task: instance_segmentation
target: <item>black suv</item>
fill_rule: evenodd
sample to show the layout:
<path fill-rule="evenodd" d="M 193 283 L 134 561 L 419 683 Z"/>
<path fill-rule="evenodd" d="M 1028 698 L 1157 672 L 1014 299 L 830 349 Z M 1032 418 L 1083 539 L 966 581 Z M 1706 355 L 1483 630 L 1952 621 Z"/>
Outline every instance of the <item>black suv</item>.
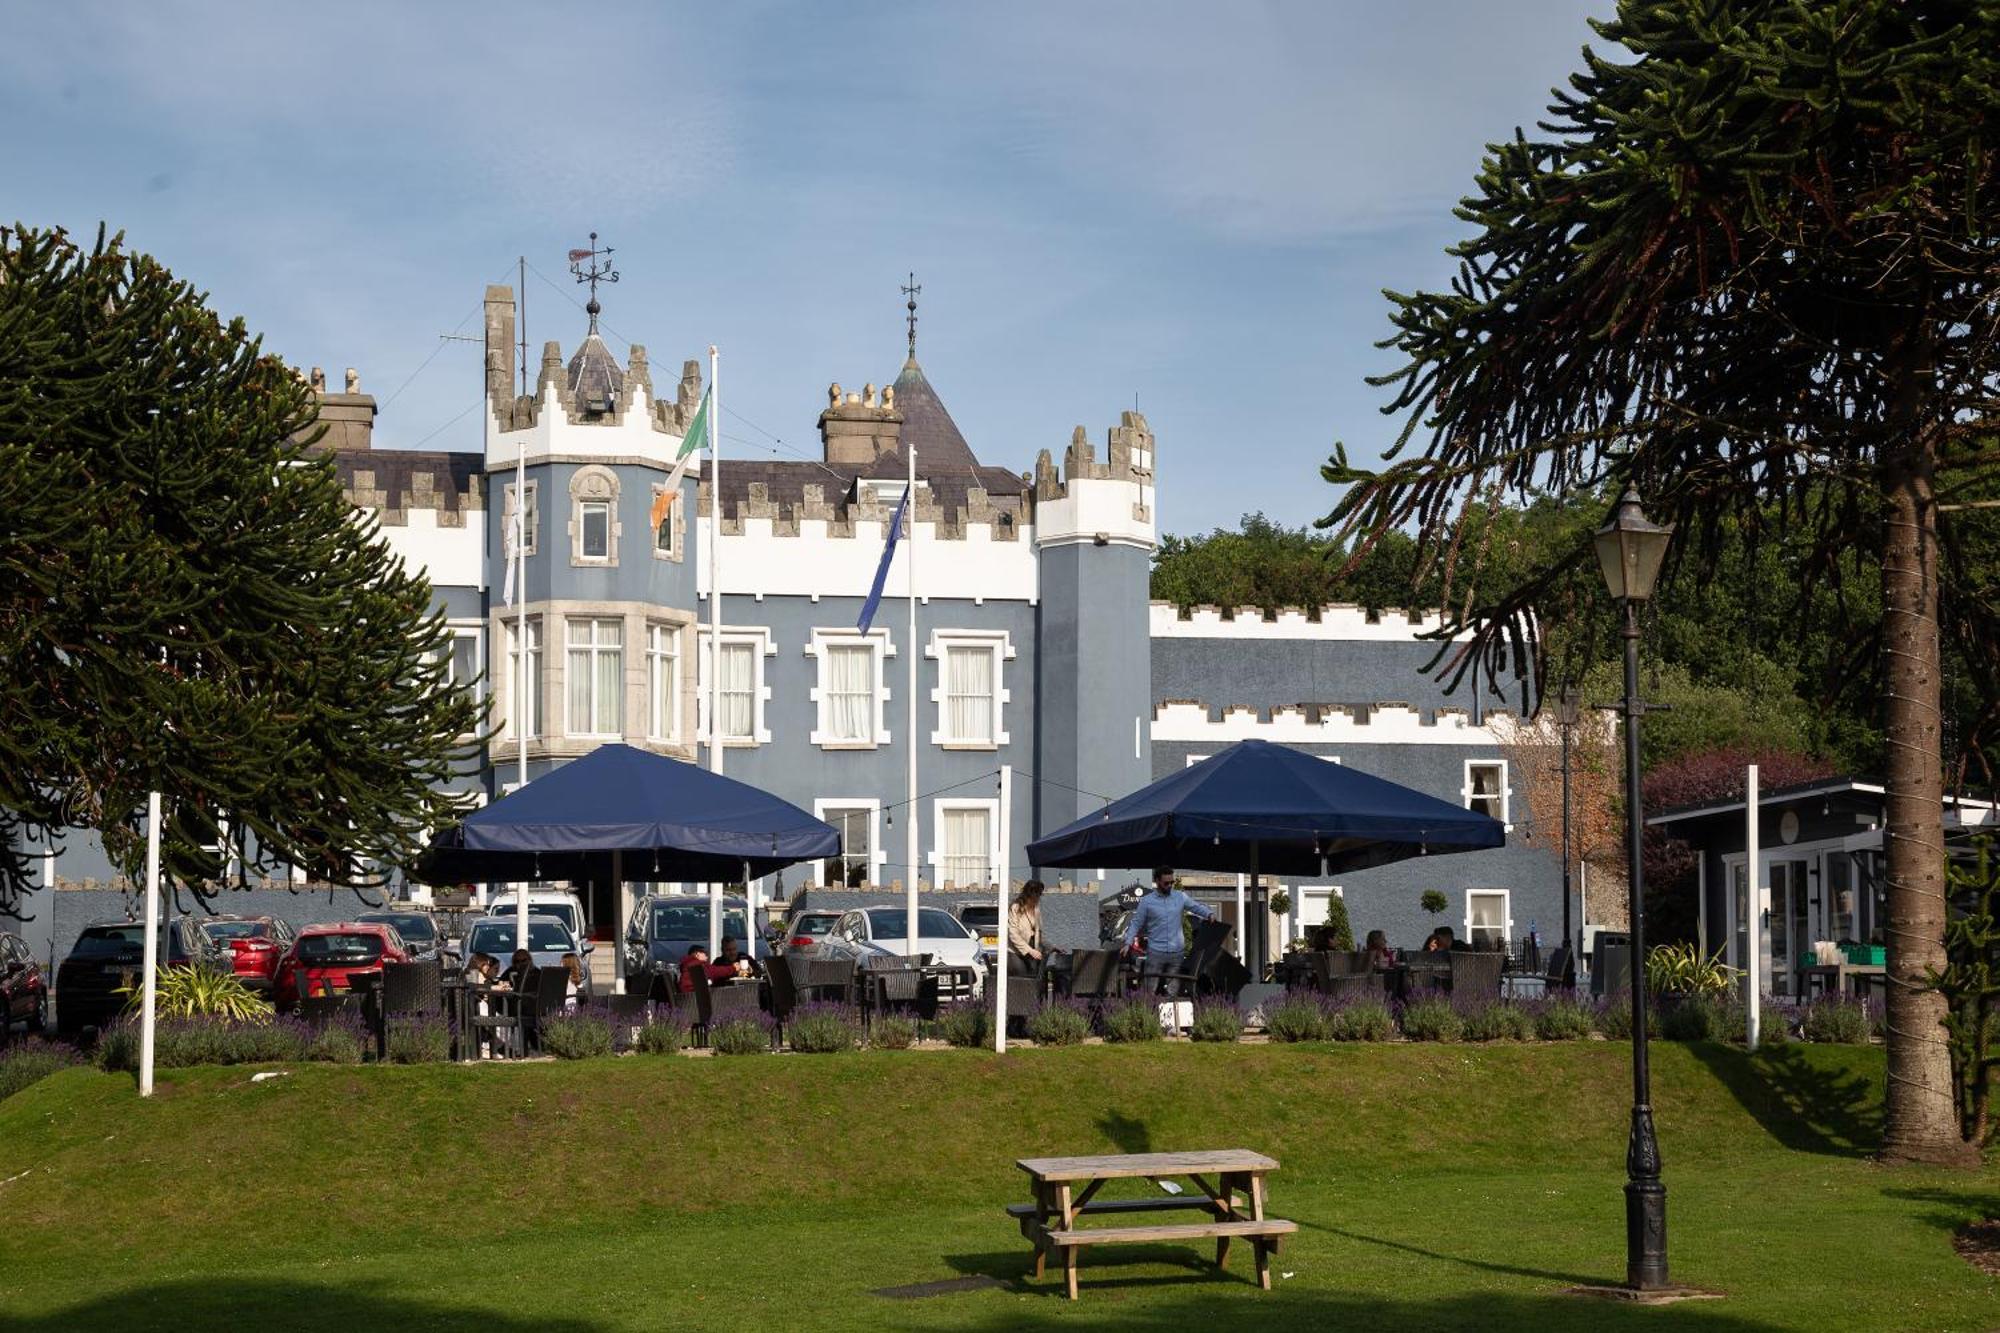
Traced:
<path fill-rule="evenodd" d="M 105 1026 L 124 1010 L 143 968 L 144 925 L 136 920 L 95 922 L 85 927 L 56 973 L 57 1032 L 64 1037 L 78 1036 L 87 1028 Z M 162 967 L 204 967 L 229 972 L 234 966 L 210 937 L 189 917 L 169 919 L 162 928 L 158 964 Z"/>

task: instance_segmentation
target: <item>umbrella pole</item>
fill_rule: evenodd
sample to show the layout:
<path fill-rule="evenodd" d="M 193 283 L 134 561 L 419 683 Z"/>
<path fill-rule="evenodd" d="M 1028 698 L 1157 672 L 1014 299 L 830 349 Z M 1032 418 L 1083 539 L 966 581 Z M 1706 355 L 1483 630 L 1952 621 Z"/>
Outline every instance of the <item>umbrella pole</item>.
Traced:
<path fill-rule="evenodd" d="M 711 962 L 719 952 L 719 945 L 724 904 L 723 886 L 721 882 L 715 881 L 709 884 L 709 917 L 708 952 Z"/>
<path fill-rule="evenodd" d="M 1261 983 L 1269 963 L 1269 906 L 1262 893 L 1259 865 L 1259 844 L 1253 841 L 1251 845 L 1250 900 L 1257 917 L 1257 954 L 1255 964 L 1255 979 Z"/>
<path fill-rule="evenodd" d="M 529 929 L 529 889 L 527 880 L 516 881 L 516 950 L 528 949 Z"/>
<path fill-rule="evenodd" d="M 624 881 L 622 850 L 614 849 L 611 855 L 610 915 L 612 919 L 607 933 L 612 944 L 614 965 L 614 994 L 624 994 L 626 977 L 622 943 L 624 928 L 623 915 Z"/>

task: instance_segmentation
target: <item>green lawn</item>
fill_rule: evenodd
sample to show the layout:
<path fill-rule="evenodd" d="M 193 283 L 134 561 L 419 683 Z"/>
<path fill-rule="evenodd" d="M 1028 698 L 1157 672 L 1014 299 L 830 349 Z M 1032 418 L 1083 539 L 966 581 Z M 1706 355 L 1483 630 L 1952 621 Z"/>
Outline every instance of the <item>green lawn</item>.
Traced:
<path fill-rule="evenodd" d="M 1676 1279 L 1726 1292 L 1724 1300 L 1640 1310 L 1564 1297 L 1561 1288 L 1623 1276 L 1622 1193 L 1629 1052 L 1621 1043 L 1541 1046 L 1099 1047 L 992 1055 L 936 1052 L 365 1069 L 306 1067 L 258 1086 L 242 1068 L 171 1072 L 144 1105 L 129 1078 L 71 1070 L 0 1104 L 0 1328 L 27 1332 L 174 1327 L 582 1329 L 1104 1326 L 1262 1329 L 1524 1327 L 1981 1329 L 2000 1326 L 2000 1287 L 1953 1255 L 1950 1230 L 1978 1214 L 2000 1214 L 2000 1172 L 1889 1171 L 1868 1162 L 1883 1072 L 1880 1050 L 1796 1046 L 1753 1059 L 1725 1048 L 1656 1044 L 1655 1073 Z M 1248 1147 L 1279 1158 L 1271 1210 L 1302 1225 L 1275 1265 L 1276 1290 L 1257 1291 L 1243 1246 L 1221 1276 L 1190 1245 L 1086 1252 L 1080 1303 L 1061 1300 L 1059 1279 L 1027 1282 L 1028 1248 L 1001 1207 L 1026 1197 L 1018 1155 L 1208 1147 Z M 983 1274 L 996 1284 L 921 1300 L 889 1299 L 875 1289 Z"/>

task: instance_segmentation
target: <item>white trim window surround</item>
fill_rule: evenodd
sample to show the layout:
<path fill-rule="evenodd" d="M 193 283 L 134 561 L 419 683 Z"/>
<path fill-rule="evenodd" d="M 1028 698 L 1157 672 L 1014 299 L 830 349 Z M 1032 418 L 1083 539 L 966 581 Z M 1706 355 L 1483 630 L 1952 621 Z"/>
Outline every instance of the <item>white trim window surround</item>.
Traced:
<path fill-rule="evenodd" d="M 450 622 L 450 641 L 445 650 L 448 681 L 452 686 L 470 691 L 475 700 L 483 698 L 485 691 L 481 646 L 482 635 L 480 622 Z"/>
<path fill-rule="evenodd" d="M 648 737 L 655 741 L 670 744 L 678 743 L 680 736 L 681 686 L 680 663 L 681 630 L 679 626 L 660 622 L 647 622 L 646 642 Z"/>
<path fill-rule="evenodd" d="M 624 724 L 624 619 L 616 618 L 571 617 L 566 620 L 566 734 L 577 737 L 621 738 Z"/>
<path fill-rule="evenodd" d="M 887 720 L 890 693 L 884 661 L 898 652 L 885 629 L 863 634 L 856 630 L 813 628 L 803 653 L 817 662 L 816 682 L 808 694 L 817 707 L 811 743 L 826 749 L 872 749 L 892 742 Z"/>
<path fill-rule="evenodd" d="M 542 674 L 543 658 L 543 619 L 539 615 L 526 618 L 528 662 L 527 715 L 527 735 L 530 740 L 540 739 L 545 733 Z M 505 623 L 508 646 L 508 676 L 499 685 L 509 704 L 505 720 L 505 738 L 518 743 L 520 737 L 516 730 L 514 700 L 520 685 L 520 619 L 512 616 Z"/>
<path fill-rule="evenodd" d="M 539 543 L 540 512 L 539 499 L 539 480 L 530 480 L 525 483 L 527 506 L 523 554 L 531 556 L 537 554 Z M 504 484 L 503 519 L 507 522 L 512 522 L 515 500 L 515 484 L 508 482 Z"/>
<path fill-rule="evenodd" d="M 767 627 L 725 627 L 721 634 L 721 678 L 722 741 L 726 746 L 747 747 L 772 742 L 767 725 L 767 704 L 772 696 L 763 659 L 775 655 L 775 644 Z M 696 638 L 698 738 L 705 743 L 709 735 L 709 630 L 702 626 Z"/>
<path fill-rule="evenodd" d="M 883 882 L 887 853 L 880 840 L 880 800 L 876 798 L 815 798 L 813 815 L 837 829 L 842 839 L 842 855 L 823 859 L 820 867 L 828 886 L 858 888 Z"/>
<path fill-rule="evenodd" d="M 933 846 L 928 856 L 935 886 L 950 884 L 958 888 L 981 887 L 991 883 L 1000 859 L 999 838 L 999 800 L 938 798 L 933 801 Z"/>
<path fill-rule="evenodd" d="M 678 489 L 670 493 L 666 483 L 656 483 L 650 487 L 651 500 L 648 512 L 650 548 L 654 559 L 682 561 L 685 542 L 684 509 Z"/>
<path fill-rule="evenodd" d="M 571 542 L 571 564 L 579 566 L 613 566 L 617 564 L 618 540 L 622 530 L 617 518 L 620 484 L 617 475 L 610 469 L 597 464 L 578 468 L 570 480 L 571 512 L 569 531 Z"/>
<path fill-rule="evenodd" d="M 1464 936 L 1474 950 L 1491 951 L 1504 950 L 1513 932 L 1510 891 L 1503 889 L 1467 889 L 1463 924 Z"/>
<path fill-rule="evenodd" d="M 939 684 L 929 695 L 937 710 L 931 744 L 947 749 L 994 750 L 1011 742 L 1005 727 L 1004 710 L 1012 695 L 1004 686 L 1004 663 L 1016 655 L 1006 630 L 936 629 L 932 633 L 924 655 L 939 663 Z"/>
<path fill-rule="evenodd" d="M 1465 760 L 1461 797 L 1466 808 L 1478 811 L 1498 820 L 1511 832 L 1511 793 L 1507 760 Z"/>

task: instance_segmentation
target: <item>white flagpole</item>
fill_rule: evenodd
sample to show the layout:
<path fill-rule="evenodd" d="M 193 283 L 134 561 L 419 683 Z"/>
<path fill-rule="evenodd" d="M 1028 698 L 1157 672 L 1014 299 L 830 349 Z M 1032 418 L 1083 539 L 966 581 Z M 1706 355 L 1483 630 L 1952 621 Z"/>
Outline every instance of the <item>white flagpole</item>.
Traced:
<path fill-rule="evenodd" d="M 908 816 L 906 823 L 906 853 L 908 868 L 906 891 L 907 932 L 906 953 L 913 960 L 918 956 L 919 872 L 919 824 L 921 815 L 917 805 L 918 707 L 917 699 L 919 646 L 917 636 L 917 585 L 916 576 L 917 520 L 915 448 L 913 444 L 906 449 L 908 469 L 905 505 L 908 523 L 906 572 L 908 600 L 906 745 L 907 752 L 906 793 Z"/>
<path fill-rule="evenodd" d="M 719 579 L 719 556 L 722 531 L 723 501 L 719 480 L 719 356 L 717 346 L 710 345 L 709 409 L 705 416 L 705 432 L 710 461 L 711 518 L 709 552 L 709 573 L 711 609 L 709 644 L 710 687 L 709 728 L 710 770 L 717 774 L 723 773 L 723 746 L 720 722 L 720 649 L 722 594 Z M 709 955 L 712 960 L 719 950 L 723 908 L 722 884 L 711 882 L 709 897 Z"/>
<path fill-rule="evenodd" d="M 995 996 L 994 1047 L 997 1054 L 1006 1051 L 1007 1000 L 1007 978 L 1010 949 L 1008 918 L 1011 877 L 1011 764 L 1002 764 L 999 776 L 999 849 L 997 882 L 996 886 L 998 937 L 994 969 L 987 981 Z"/>
<path fill-rule="evenodd" d="M 161 794 L 154 790 L 148 797 L 147 841 L 144 902 L 145 924 L 141 981 L 141 1042 L 139 1076 L 139 1092 L 142 1097 L 150 1097 L 154 1090 L 157 973 L 158 967 L 160 842 L 162 813 Z"/>
<path fill-rule="evenodd" d="M 516 676 L 517 791 L 528 783 L 528 733 L 530 726 L 529 654 L 527 605 L 529 600 L 525 583 L 526 492 L 525 481 L 525 453 L 527 430 L 517 432 L 517 455 L 512 539 L 515 565 L 514 592 L 520 599 L 516 645 L 518 657 Z M 529 939 L 529 913 L 527 880 L 516 881 L 516 950 L 528 948 Z M 492 404 L 488 403 L 487 422 L 492 420 Z"/>
<path fill-rule="evenodd" d="M 1763 948 L 1764 930 L 1760 868 L 1760 813 L 1759 766 L 1749 765 L 1746 777 L 1746 875 L 1744 887 L 1747 928 L 1747 955 L 1745 971 L 1746 999 L 1746 1047 L 1754 1053 L 1759 1043 L 1761 1022 L 1760 1007 L 1761 1002 L 1760 957 Z"/>

